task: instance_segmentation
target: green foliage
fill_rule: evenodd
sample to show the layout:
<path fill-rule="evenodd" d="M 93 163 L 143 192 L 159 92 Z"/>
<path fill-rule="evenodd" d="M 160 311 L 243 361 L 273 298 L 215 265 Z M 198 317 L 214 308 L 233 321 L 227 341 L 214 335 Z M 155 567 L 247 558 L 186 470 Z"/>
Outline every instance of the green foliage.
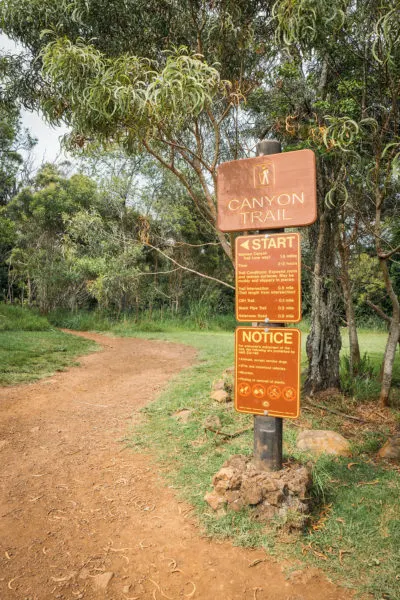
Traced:
<path fill-rule="evenodd" d="M 16 235 L 8 260 L 10 266 L 9 275 L 9 287 L 11 295 L 22 290 L 22 296 L 26 296 L 29 304 L 35 303 L 43 313 L 63 302 L 73 308 L 76 303 L 76 298 L 83 291 L 83 283 L 79 280 L 71 262 L 67 260 L 63 245 L 64 223 L 65 215 L 72 215 L 95 201 L 96 185 L 81 175 L 74 175 L 68 180 L 53 165 L 44 165 L 37 175 L 31 187 L 23 189 L 5 208 L 5 214 L 15 227 Z"/>
<path fill-rule="evenodd" d="M 167 129 L 178 133 L 182 130 L 190 117 L 197 117 L 211 101 L 215 94 L 224 90 L 217 70 L 207 65 L 201 56 L 184 47 L 169 51 L 164 65 L 158 65 L 148 59 L 125 55 L 116 58 L 108 58 L 93 46 L 80 39 L 74 43 L 64 37 L 49 43 L 42 52 L 44 74 L 52 83 L 57 93 L 43 103 L 43 108 L 51 121 L 58 122 L 65 118 L 77 131 L 72 137 L 77 145 L 84 145 L 86 136 L 108 142 L 110 137 L 131 147 L 135 141 L 157 137 L 157 126 L 161 125 Z"/>
<path fill-rule="evenodd" d="M 289 45 L 293 43 L 299 42 L 311 48 L 313 44 L 322 42 L 320 37 L 334 34 L 339 31 L 345 21 L 345 11 L 347 3 L 345 0 L 334 0 L 328 4 L 322 0 L 280 0 L 274 4 L 273 10 L 273 14 L 277 22 L 276 34 L 278 43 Z"/>
<path fill-rule="evenodd" d="M 357 317 L 361 318 L 371 314 L 371 309 L 368 304 L 368 301 L 382 306 L 382 302 L 385 298 L 385 284 L 380 270 L 378 261 L 365 252 L 361 252 L 354 259 L 351 264 L 349 271 L 353 287 L 356 313 Z"/>
<path fill-rule="evenodd" d="M 17 182 L 18 175 L 23 165 L 22 150 L 28 151 L 35 145 L 35 140 L 25 131 L 22 128 L 19 115 L 19 111 L 16 106 L 11 105 L 5 102 L 4 98 L 0 98 L 0 206 L 6 204 L 15 193 L 18 187 Z M 1 64 L 2 57 L 0 57 L 0 82 L 3 82 Z"/>

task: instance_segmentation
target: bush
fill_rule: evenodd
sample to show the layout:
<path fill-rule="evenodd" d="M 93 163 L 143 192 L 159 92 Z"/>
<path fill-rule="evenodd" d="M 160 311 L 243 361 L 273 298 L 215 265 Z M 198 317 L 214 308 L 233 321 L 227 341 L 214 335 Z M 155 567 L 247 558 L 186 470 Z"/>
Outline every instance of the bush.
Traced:
<path fill-rule="evenodd" d="M 374 374 L 374 368 L 369 356 L 366 352 L 362 357 L 355 376 L 352 374 L 350 366 L 350 359 L 349 355 L 343 356 L 341 360 L 341 368 L 340 372 L 342 388 L 344 394 L 354 396 L 360 399 L 368 398 L 375 395 L 379 392 L 380 385 Z"/>

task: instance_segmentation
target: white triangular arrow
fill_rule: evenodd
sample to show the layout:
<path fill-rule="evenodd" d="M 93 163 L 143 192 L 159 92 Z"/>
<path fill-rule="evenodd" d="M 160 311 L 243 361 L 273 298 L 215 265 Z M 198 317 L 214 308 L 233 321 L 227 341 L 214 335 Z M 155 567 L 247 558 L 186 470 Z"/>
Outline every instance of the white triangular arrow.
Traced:
<path fill-rule="evenodd" d="M 249 249 L 249 246 L 250 240 L 247 240 L 241 243 L 241 247 L 243 247 L 247 249 Z"/>

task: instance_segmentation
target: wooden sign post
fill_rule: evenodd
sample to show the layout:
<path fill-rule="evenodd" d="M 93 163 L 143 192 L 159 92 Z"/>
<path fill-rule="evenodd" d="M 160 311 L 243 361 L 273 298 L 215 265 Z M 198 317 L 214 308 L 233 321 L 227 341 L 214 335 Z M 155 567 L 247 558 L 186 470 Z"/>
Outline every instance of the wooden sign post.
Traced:
<path fill-rule="evenodd" d="M 218 198 L 218 226 L 221 231 L 253 231 L 259 235 L 237 237 L 235 250 L 236 286 L 236 317 L 238 321 L 251 322 L 253 327 L 237 327 L 235 339 L 235 409 L 254 414 L 254 459 L 259 468 L 267 470 L 278 470 L 282 468 L 282 418 L 295 418 L 299 415 L 300 383 L 300 331 L 296 329 L 284 329 L 284 323 L 298 323 L 301 319 L 301 263 L 299 233 L 284 233 L 284 228 L 312 224 L 316 219 L 316 170 L 314 153 L 308 149 L 280 154 L 282 146 L 275 140 L 265 140 L 257 144 L 257 157 L 223 163 L 218 170 L 217 194 Z"/>

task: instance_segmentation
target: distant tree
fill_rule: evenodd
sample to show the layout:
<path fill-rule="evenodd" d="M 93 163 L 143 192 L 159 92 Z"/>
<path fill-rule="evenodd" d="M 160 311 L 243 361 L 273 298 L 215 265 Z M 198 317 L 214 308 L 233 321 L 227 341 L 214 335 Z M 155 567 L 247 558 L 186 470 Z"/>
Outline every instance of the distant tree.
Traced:
<path fill-rule="evenodd" d="M 65 261 L 63 249 L 63 237 L 65 233 L 64 219 L 66 215 L 70 216 L 83 208 L 88 208 L 94 201 L 97 192 L 96 185 L 85 176 L 79 175 L 66 179 L 57 167 L 46 163 L 36 175 L 31 186 L 25 188 L 10 201 L 4 210 L 4 214 L 13 225 L 16 234 L 8 260 L 9 266 L 9 296 L 11 300 L 16 292 L 31 305 L 36 304 L 43 313 L 84 292 L 84 284 L 77 279 L 72 265 Z"/>

